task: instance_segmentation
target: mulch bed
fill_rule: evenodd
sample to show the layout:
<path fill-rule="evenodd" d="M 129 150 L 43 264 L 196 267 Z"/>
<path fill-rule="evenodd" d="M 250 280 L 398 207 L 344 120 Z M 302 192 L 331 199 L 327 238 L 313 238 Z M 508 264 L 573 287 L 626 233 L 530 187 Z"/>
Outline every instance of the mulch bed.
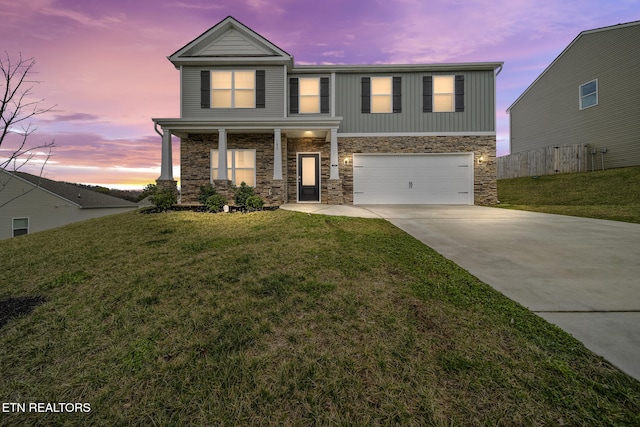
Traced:
<path fill-rule="evenodd" d="M 170 208 L 169 211 L 186 211 L 208 213 L 217 213 L 209 211 L 207 207 L 203 205 L 197 205 L 175 205 Z M 145 208 L 139 213 L 149 214 L 165 212 L 166 211 L 156 207 L 152 206 L 152 207 Z M 229 206 L 229 213 L 246 213 L 250 211 L 244 207 L 233 206 Z M 267 206 L 260 209 L 263 211 L 273 211 L 279 209 L 279 206 Z"/>
<path fill-rule="evenodd" d="M 45 302 L 45 298 L 37 296 L 38 297 L 27 297 L 9 298 L 9 299 L 0 301 L 0 329 L 11 319 L 21 315 L 29 314 L 39 305 Z"/>

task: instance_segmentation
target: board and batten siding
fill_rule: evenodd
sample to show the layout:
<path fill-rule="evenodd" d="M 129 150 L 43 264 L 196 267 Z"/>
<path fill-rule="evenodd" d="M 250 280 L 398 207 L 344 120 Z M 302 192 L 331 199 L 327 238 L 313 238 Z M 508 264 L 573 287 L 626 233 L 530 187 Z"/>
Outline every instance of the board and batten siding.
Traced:
<path fill-rule="evenodd" d="M 471 133 L 476 132 L 495 132 L 495 83 L 493 71 L 466 71 L 462 72 L 428 72 L 372 73 L 336 74 L 336 116 L 342 116 L 343 120 L 339 130 L 340 133 L 375 133 L 440 132 L 444 133 L 457 132 Z M 464 98 L 465 108 L 464 112 L 437 113 L 423 113 L 423 77 L 428 75 L 464 75 Z M 361 113 L 361 77 L 402 76 L 401 88 L 402 92 L 402 113 Z"/>
<path fill-rule="evenodd" d="M 284 114 L 284 66 L 261 66 L 252 67 L 241 66 L 235 67 L 184 67 L 182 71 L 182 104 L 181 108 L 182 118 L 193 119 L 204 119 L 221 120 L 235 118 L 264 118 L 273 117 L 282 118 Z M 265 71 L 265 108 L 243 109 L 221 109 L 201 108 L 200 74 L 202 70 L 238 71 L 259 69 Z"/>
<path fill-rule="evenodd" d="M 576 144 L 588 144 L 590 149 L 608 148 L 604 157 L 606 168 L 640 165 L 640 86 L 637 81 L 640 68 L 640 55 L 637 50 L 640 45 L 640 24 L 585 34 L 575 41 L 519 100 L 510 108 L 511 138 L 511 152 L 515 153 L 548 146 L 560 146 Z M 598 105 L 581 110 L 579 106 L 579 86 L 595 79 L 598 81 Z"/>

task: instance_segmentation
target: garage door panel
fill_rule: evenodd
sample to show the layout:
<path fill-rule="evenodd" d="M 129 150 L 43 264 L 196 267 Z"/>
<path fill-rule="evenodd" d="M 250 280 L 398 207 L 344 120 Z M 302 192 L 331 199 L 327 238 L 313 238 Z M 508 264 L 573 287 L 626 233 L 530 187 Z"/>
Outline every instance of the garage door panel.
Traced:
<path fill-rule="evenodd" d="M 354 154 L 354 204 L 473 204 L 473 154 L 469 153 L 457 154 L 420 154 L 400 155 L 396 154 L 382 155 Z"/>

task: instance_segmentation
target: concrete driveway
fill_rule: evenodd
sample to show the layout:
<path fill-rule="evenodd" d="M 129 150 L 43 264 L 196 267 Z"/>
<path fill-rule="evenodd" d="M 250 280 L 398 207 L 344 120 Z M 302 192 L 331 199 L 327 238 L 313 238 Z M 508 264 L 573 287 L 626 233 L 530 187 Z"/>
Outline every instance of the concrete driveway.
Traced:
<path fill-rule="evenodd" d="M 565 330 L 584 343 L 590 349 L 636 379 L 640 380 L 640 224 L 635 224 L 475 206 L 402 206 L 379 205 L 330 207 L 326 205 L 287 205 L 293 209 L 325 214 L 384 218 L 456 263 L 503 294 Z"/>
<path fill-rule="evenodd" d="M 475 206 L 384 206 L 364 207 L 410 234 L 467 270 L 508 297 L 573 335 L 593 351 L 636 379 L 640 380 L 640 224 L 635 224 Z"/>

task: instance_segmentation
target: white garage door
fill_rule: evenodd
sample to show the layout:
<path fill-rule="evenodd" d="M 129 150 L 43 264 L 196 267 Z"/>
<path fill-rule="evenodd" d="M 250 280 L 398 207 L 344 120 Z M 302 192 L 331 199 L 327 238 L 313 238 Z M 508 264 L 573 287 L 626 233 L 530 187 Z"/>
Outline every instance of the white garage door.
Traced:
<path fill-rule="evenodd" d="M 353 165 L 354 204 L 455 204 L 474 205 L 473 185 L 473 153 L 448 153 L 446 154 L 354 154 Z"/>

